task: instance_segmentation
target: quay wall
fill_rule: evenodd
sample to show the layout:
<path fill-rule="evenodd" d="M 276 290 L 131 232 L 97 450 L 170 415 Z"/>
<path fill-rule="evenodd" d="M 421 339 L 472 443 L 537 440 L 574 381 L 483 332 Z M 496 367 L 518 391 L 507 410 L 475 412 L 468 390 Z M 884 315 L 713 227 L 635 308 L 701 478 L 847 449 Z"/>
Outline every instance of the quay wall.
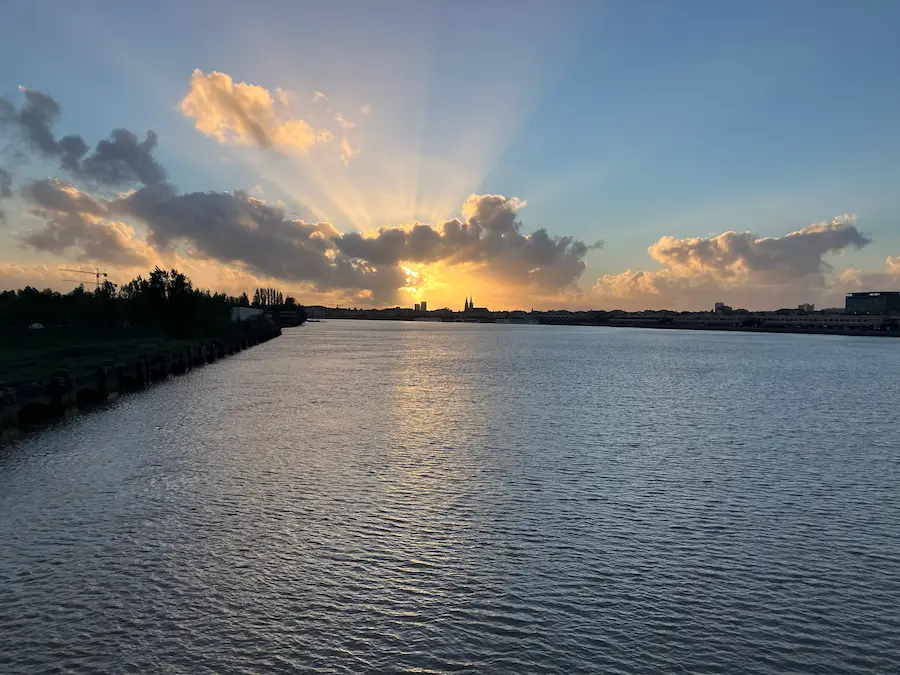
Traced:
<path fill-rule="evenodd" d="M 206 339 L 176 350 L 162 349 L 122 360 L 108 359 L 93 366 L 58 370 L 42 382 L 0 383 L 0 431 L 31 426 L 64 416 L 69 411 L 93 406 L 122 394 L 143 390 L 153 382 L 164 380 L 171 376 L 180 375 L 278 336 L 282 333 L 279 327 L 268 330 L 224 338 Z"/>

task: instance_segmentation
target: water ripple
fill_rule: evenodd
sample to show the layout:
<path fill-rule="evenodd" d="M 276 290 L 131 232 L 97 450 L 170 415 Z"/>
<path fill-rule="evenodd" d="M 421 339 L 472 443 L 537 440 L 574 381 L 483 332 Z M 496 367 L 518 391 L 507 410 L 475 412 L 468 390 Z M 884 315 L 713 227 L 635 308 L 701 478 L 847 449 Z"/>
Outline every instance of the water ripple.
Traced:
<path fill-rule="evenodd" d="M 889 340 L 506 326 L 396 324 L 335 321 L 288 331 L 281 338 L 0 449 L 0 672 L 363 673 L 900 673 L 900 469 L 896 457 L 895 410 L 900 350 Z"/>

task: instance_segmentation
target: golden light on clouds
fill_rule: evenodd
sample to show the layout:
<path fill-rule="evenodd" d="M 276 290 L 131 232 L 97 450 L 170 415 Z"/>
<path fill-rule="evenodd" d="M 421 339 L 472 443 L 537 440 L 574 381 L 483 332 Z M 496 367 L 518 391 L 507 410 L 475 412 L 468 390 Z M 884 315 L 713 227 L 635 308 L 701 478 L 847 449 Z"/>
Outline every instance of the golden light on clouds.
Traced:
<path fill-rule="evenodd" d="M 330 143 L 334 135 L 327 129 L 314 129 L 307 121 L 295 117 L 291 109 L 290 96 L 285 90 L 277 89 L 272 92 L 261 86 L 233 81 L 229 75 L 219 72 L 204 73 L 196 68 L 191 77 L 188 91 L 180 105 L 180 110 L 188 117 L 194 120 L 197 129 L 207 135 L 215 138 L 221 143 L 256 144 L 262 147 L 291 154 L 304 153 L 318 143 Z"/>

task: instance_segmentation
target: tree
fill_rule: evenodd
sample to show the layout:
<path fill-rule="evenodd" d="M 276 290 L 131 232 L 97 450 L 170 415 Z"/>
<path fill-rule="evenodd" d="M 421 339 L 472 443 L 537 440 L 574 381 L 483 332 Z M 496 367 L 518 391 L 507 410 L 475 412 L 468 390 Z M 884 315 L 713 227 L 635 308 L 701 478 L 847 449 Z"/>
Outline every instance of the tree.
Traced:
<path fill-rule="evenodd" d="M 273 288 L 257 288 L 254 295 L 252 306 L 257 307 L 276 307 L 284 304 L 284 297 L 282 293 Z"/>
<path fill-rule="evenodd" d="M 244 294 L 243 299 L 229 298 L 224 294 L 195 289 L 190 279 L 178 271 L 155 268 L 146 279 L 139 276 L 125 284 L 117 292 L 115 285 L 107 281 L 89 293 L 81 286 L 64 295 L 49 289 L 41 291 L 29 286 L 17 291 L 0 291 L 0 326 L 23 327 L 39 322 L 47 327 L 95 331 L 102 336 L 112 335 L 121 330 L 127 321 L 130 330 L 136 327 L 148 334 L 166 333 L 174 337 L 193 335 L 214 335 L 229 330 L 231 307 L 239 301 L 250 303 Z"/>

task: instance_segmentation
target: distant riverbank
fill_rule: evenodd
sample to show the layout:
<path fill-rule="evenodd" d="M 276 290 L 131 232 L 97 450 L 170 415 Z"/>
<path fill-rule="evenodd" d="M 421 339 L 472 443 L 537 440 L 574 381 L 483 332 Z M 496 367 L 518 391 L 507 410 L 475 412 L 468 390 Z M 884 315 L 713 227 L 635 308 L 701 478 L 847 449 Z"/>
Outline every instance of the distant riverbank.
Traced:
<path fill-rule="evenodd" d="M 866 330 L 842 328 L 783 327 L 771 326 L 701 326 L 695 325 L 661 324 L 641 325 L 640 324 L 606 324 L 606 327 L 615 328 L 639 328 L 673 330 L 692 330 L 724 332 L 766 333 L 828 335 L 864 337 L 900 337 L 900 330 Z"/>
<path fill-rule="evenodd" d="M 864 328 L 843 324 L 827 326 L 756 324 L 742 324 L 719 321 L 704 322 L 695 320 L 685 323 L 635 319 L 619 319 L 583 312 L 563 312 L 531 313 L 525 318 L 517 317 L 513 318 L 499 317 L 464 318 L 455 315 L 447 318 L 425 318 L 409 313 L 391 314 L 387 311 L 370 311 L 348 312 L 317 320 L 366 320 L 412 322 L 429 322 L 477 324 L 529 325 L 582 326 L 613 328 L 636 328 L 732 332 L 830 335 L 864 337 L 900 337 L 900 328 Z M 879 325 L 876 321 L 879 317 L 873 317 L 872 326 Z M 886 322 L 882 325 L 891 325 Z"/>

